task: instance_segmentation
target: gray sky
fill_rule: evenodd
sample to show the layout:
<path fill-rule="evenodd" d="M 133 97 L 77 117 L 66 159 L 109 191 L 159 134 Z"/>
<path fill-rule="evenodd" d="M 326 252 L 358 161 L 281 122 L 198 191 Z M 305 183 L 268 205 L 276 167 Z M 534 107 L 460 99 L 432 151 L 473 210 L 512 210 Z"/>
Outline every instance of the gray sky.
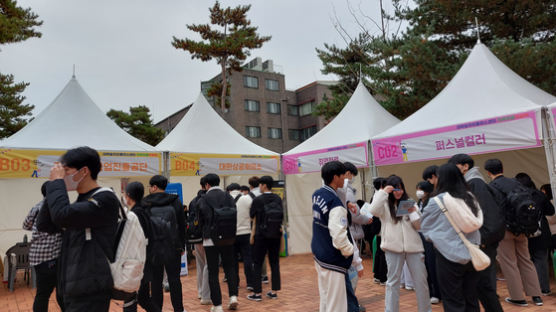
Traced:
<path fill-rule="evenodd" d="M 219 68 L 215 61 L 205 62 L 191 59 L 189 53 L 171 46 L 172 37 L 201 39 L 186 28 L 186 24 L 209 23 L 208 10 L 215 2 L 198 0 L 179 1 L 175 0 L 155 1 L 142 0 L 98 1 L 71 0 L 17 0 L 21 7 L 30 7 L 45 23 L 38 29 L 44 36 L 15 44 L 0 47 L 0 72 L 15 74 L 15 81 L 26 81 L 31 83 L 24 93 L 28 103 L 35 105 L 34 116 L 50 104 L 72 76 L 72 64 L 76 64 L 76 77 L 89 95 L 103 111 L 113 108 L 127 111 L 130 106 L 145 105 L 151 109 L 154 121 L 158 121 L 195 100 L 200 90 L 200 81 L 209 79 L 218 74 Z M 315 52 L 316 47 L 322 48 L 324 43 L 335 43 L 344 47 L 342 38 L 334 28 L 332 20 L 335 14 L 350 34 L 356 35 L 359 29 L 349 11 L 347 0 L 261 0 L 243 1 L 222 0 L 221 6 L 235 6 L 239 4 L 253 4 L 247 16 L 259 30 L 260 35 L 271 35 L 272 39 L 260 49 L 254 50 L 248 60 L 258 56 L 274 60 L 274 64 L 286 75 L 286 89 L 293 90 L 316 80 L 334 80 L 335 76 L 323 76 L 320 71 L 322 65 Z M 379 14 L 379 1 L 351 0 L 350 4 L 357 12 L 359 5 L 365 14 L 378 20 Z M 359 16 L 369 29 L 378 32 L 377 28 L 366 18 Z"/>

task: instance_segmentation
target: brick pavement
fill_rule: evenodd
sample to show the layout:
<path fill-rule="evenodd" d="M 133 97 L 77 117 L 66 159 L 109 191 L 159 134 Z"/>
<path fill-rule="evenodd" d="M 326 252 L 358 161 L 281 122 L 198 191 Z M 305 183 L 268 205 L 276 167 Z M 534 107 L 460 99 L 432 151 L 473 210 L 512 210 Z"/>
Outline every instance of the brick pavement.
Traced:
<path fill-rule="evenodd" d="M 251 302 L 244 297 L 249 293 L 245 290 L 244 276 L 240 275 L 241 280 L 239 295 L 240 304 L 239 311 L 292 312 L 318 312 L 318 298 L 317 279 L 311 255 L 297 255 L 281 259 L 282 279 L 282 286 L 283 290 L 279 292 L 279 298 L 275 300 L 265 299 L 261 302 Z M 6 287 L 0 287 L 0 312 L 24 312 L 32 310 L 32 303 L 35 292 L 24 284 L 20 276 L 14 293 L 8 292 Z M 356 292 L 361 304 L 365 306 L 368 311 L 382 311 L 384 304 L 384 287 L 372 283 L 372 274 L 370 270 L 370 259 L 364 259 L 365 273 Z M 184 305 L 188 312 L 199 311 L 209 311 L 211 306 L 201 306 L 198 302 L 196 290 L 195 271 L 194 266 L 190 268 L 190 275 L 182 278 L 184 301 Z M 503 303 L 504 311 L 511 312 L 556 311 L 556 295 L 543 297 L 545 305 L 541 307 L 534 306 L 530 303 L 528 307 L 522 308 Z M 400 311 L 416 311 L 416 299 L 413 291 L 400 290 Z M 501 298 L 507 296 L 507 290 L 504 282 L 498 281 L 498 292 Z M 169 294 L 165 292 L 164 305 L 164 311 L 172 311 L 170 301 Z M 121 302 L 112 302 L 110 312 L 122 312 Z M 226 285 L 222 282 L 223 302 L 226 303 L 228 299 Z M 51 297 L 50 311 L 59 311 L 56 306 L 54 297 Z M 433 312 L 443 311 L 441 305 L 433 305 Z M 263 283 L 263 292 L 268 291 L 270 286 Z M 556 292 L 556 285 L 552 279 L 552 289 Z"/>

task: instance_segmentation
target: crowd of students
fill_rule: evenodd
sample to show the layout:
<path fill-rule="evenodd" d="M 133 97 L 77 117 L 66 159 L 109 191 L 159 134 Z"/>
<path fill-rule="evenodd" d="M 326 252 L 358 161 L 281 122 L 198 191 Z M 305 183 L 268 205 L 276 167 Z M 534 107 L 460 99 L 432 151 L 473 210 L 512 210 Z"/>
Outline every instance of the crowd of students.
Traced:
<path fill-rule="evenodd" d="M 399 312 L 399 294 L 401 286 L 416 292 L 417 310 L 421 312 L 431 311 L 431 304 L 443 303 L 444 311 L 480 311 L 480 304 L 487 311 L 503 311 L 496 289 L 497 262 L 507 284 L 509 295 L 504 301 L 517 306 L 528 306 L 527 296 L 535 306 L 544 305 L 541 296 L 551 294 L 548 271 L 549 251 L 555 249 L 556 231 L 550 232 L 556 221 L 550 185 L 544 185 L 538 191 L 528 174 L 521 172 L 513 178 L 504 177 L 502 161 L 490 158 L 484 165 L 490 184 L 482 175 L 468 154 L 457 154 L 440 166 L 427 166 L 422 175 L 423 180 L 416 185 L 416 201 L 412 200 L 401 177 L 394 175 L 373 180 L 375 192 L 369 204 L 359 200 L 350 180 L 358 172 L 353 164 L 334 161 L 326 163 L 320 170 L 324 185 L 313 193 L 313 235 L 311 244 L 318 280 L 321 312 L 366 311 L 358 303 L 353 290 L 357 284 L 350 272 L 356 271 L 362 274 L 358 246 L 364 238 L 370 245 L 374 238 L 379 246 L 373 256 L 374 283 L 385 285 L 385 311 Z M 491 262 L 479 264 L 481 256 Z M 363 236 L 359 232 L 359 226 L 363 226 Z"/>

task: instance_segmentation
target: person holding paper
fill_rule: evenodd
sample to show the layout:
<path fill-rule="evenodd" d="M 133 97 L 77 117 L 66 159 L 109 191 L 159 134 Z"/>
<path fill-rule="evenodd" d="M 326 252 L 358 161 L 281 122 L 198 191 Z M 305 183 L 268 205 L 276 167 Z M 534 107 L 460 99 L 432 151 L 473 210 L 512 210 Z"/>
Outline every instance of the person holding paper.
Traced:
<path fill-rule="evenodd" d="M 380 247 L 385 252 L 388 270 L 386 287 L 385 312 L 399 312 L 399 289 L 402 269 L 405 260 L 408 266 L 413 279 L 418 303 L 418 312 L 431 312 L 431 306 L 427 281 L 427 274 L 423 259 L 424 248 L 420 237 L 417 231 L 420 226 L 420 215 L 414 201 L 409 199 L 403 182 L 400 177 L 393 175 L 387 179 L 386 186 L 375 195 L 371 204 L 371 213 L 382 221 L 381 235 L 382 239 Z"/>

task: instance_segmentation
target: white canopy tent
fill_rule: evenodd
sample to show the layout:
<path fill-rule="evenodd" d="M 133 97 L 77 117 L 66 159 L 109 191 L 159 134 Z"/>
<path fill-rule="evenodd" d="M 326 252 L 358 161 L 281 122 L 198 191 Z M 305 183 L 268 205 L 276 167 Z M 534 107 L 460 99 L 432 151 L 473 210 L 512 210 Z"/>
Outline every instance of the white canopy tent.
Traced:
<path fill-rule="evenodd" d="M 196 195 L 199 188 L 199 177 L 207 173 L 215 173 L 225 177 L 226 181 L 221 181 L 225 184 L 233 182 L 241 182 L 246 185 L 249 177 L 255 175 L 270 175 L 276 178 L 279 172 L 279 154 L 266 149 L 248 140 L 240 134 L 215 112 L 201 92 L 198 97 L 184 117 L 176 126 L 157 146 L 158 150 L 169 152 L 170 178 L 173 182 L 181 182 L 183 187 L 184 200 L 186 204 Z"/>
<path fill-rule="evenodd" d="M 137 181 L 160 172 L 161 164 L 161 154 L 153 147 L 133 137 L 120 128 L 101 111 L 81 87 L 76 78 L 72 78 L 60 93 L 42 112 L 20 131 L 0 142 L 0 215 L 0 254 L 4 253 L 14 242 L 21 241 L 23 234 L 22 223 L 29 210 L 42 198 L 40 187 L 49 175 L 50 168 L 67 149 L 86 145 L 99 151 L 104 166 L 99 176 L 99 182 L 105 186 L 111 186 L 116 190 L 120 190 L 122 183 L 121 177 L 132 177 Z"/>
<path fill-rule="evenodd" d="M 310 243 L 312 235 L 312 205 L 311 194 L 322 185 L 320 170 L 323 164 L 331 160 L 348 161 L 360 168 L 368 168 L 372 162 L 372 158 L 369 152 L 368 143 L 372 136 L 398 123 L 400 121 L 388 112 L 373 98 L 364 85 L 360 82 L 350 99 L 341 112 L 326 126 L 316 134 L 283 155 L 283 170 L 286 175 L 286 188 L 289 223 L 289 247 L 291 253 L 305 253 L 310 252 Z M 365 176 L 369 174 L 369 170 L 361 170 L 354 185 L 364 185 L 357 190 L 361 193 L 366 187 Z"/>
<path fill-rule="evenodd" d="M 478 42 L 459 71 L 445 88 L 425 106 L 395 126 L 372 138 L 372 144 L 376 163 L 382 176 L 395 173 L 403 177 L 406 185 L 411 190 L 421 178 L 422 171 L 427 165 L 441 163 L 437 159 L 448 158 L 457 153 L 473 154 L 478 166 L 482 166 L 487 158 L 500 158 L 505 165 L 506 175 L 512 176 L 521 171 L 527 171 L 537 183 L 548 181 L 545 151 L 542 147 L 545 129 L 545 106 L 555 102 L 556 98 L 531 84 L 507 67 L 485 46 Z"/>

